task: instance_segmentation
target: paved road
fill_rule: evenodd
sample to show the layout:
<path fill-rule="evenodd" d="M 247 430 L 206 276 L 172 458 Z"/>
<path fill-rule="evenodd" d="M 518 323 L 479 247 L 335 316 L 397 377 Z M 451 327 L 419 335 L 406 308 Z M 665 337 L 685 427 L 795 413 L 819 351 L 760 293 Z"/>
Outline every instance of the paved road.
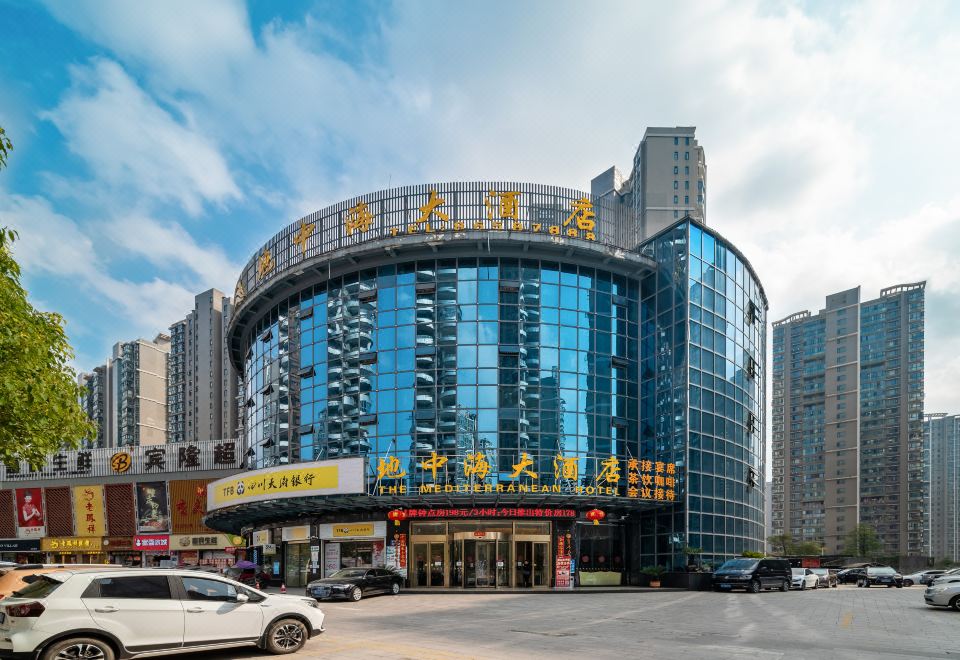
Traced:
<path fill-rule="evenodd" d="M 321 604 L 327 615 L 326 633 L 313 641 L 296 657 L 342 659 L 365 658 L 447 660 L 470 658 L 654 658 L 767 659 L 960 658 L 960 613 L 924 606 L 921 587 L 894 589 L 845 587 L 786 593 L 766 592 L 760 594 L 695 592 L 535 594 L 407 594 L 373 597 L 357 603 L 335 602 Z M 211 660 L 270 658 L 255 649 L 203 655 Z"/>

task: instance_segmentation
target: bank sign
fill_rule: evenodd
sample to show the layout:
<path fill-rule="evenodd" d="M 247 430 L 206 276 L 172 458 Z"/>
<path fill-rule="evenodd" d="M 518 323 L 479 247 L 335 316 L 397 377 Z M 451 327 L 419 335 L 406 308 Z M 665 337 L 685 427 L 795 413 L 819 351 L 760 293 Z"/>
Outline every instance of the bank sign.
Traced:
<path fill-rule="evenodd" d="M 364 461 L 361 457 L 331 461 L 318 461 L 251 471 L 212 482 L 207 486 L 208 511 L 236 505 L 294 497 L 304 497 L 364 493 L 363 480 Z"/>

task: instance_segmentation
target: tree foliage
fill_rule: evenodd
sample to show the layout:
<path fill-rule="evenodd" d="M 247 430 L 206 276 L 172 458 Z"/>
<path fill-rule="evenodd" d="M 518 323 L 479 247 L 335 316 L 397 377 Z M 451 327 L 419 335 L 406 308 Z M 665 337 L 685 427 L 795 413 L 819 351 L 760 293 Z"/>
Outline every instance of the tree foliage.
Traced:
<path fill-rule="evenodd" d="M 7 136 L 3 127 L 0 127 L 0 169 L 6 166 L 9 155 L 9 153 L 13 151 L 13 145 Z"/>
<path fill-rule="evenodd" d="M 56 452 L 65 447 L 74 447 L 84 438 L 96 431 L 78 402 L 83 389 L 75 382 L 75 372 L 68 366 L 73 354 L 64 329 L 64 320 L 59 314 L 37 311 L 28 301 L 27 294 L 20 281 L 20 268 L 12 255 L 12 246 L 18 235 L 11 229 L 3 227 L 0 231 L 0 461 L 9 465 L 22 458 L 35 466 L 42 465 L 47 454 Z M 0 167 L 4 166 L 12 146 L 0 127 Z"/>
<path fill-rule="evenodd" d="M 793 545 L 793 540 L 791 534 L 782 534 L 778 535 L 769 536 L 767 540 L 771 547 L 772 553 L 775 555 L 783 556 L 791 554 L 791 552 Z"/>
<path fill-rule="evenodd" d="M 847 536 L 845 540 L 844 554 L 851 556 L 869 558 L 876 556 L 882 549 L 882 544 L 875 530 L 872 526 L 860 523 Z"/>

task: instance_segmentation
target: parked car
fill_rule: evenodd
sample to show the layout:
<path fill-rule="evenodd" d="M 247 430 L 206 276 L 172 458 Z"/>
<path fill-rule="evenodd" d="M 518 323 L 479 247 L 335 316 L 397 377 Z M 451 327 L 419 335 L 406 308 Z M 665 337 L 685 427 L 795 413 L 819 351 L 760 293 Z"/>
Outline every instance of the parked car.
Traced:
<path fill-rule="evenodd" d="M 861 567 L 853 568 L 840 570 L 837 574 L 840 584 L 856 584 L 861 578 L 865 576 L 866 569 Z"/>
<path fill-rule="evenodd" d="M 229 578 L 237 581 L 248 586 L 256 586 L 258 581 L 262 587 L 268 585 L 272 576 L 261 568 L 253 567 L 241 567 L 233 566 L 225 569 L 224 575 Z"/>
<path fill-rule="evenodd" d="M 0 600 L 10 596 L 13 592 L 21 589 L 31 582 L 38 575 L 70 569 L 97 568 L 119 568 L 109 564 L 14 564 L 8 567 L 0 567 Z"/>
<path fill-rule="evenodd" d="M 0 658 L 76 659 L 107 660 L 165 654 L 175 651 L 211 650 L 241 646 L 255 646 L 278 655 L 299 651 L 309 638 L 323 631 L 324 614 L 313 599 L 287 595 L 269 595 L 222 577 L 174 569 L 120 569 L 104 570 L 64 570 L 45 574 L 4 600 L 0 620 Z"/>
<path fill-rule="evenodd" d="M 932 581 L 928 584 L 943 584 L 956 582 L 960 582 L 960 571 L 948 571 L 941 575 L 934 577 Z"/>
<path fill-rule="evenodd" d="M 867 567 L 864 575 L 858 578 L 857 587 L 870 587 L 875 585 L 902 588 L 903 586 L 903 577 L 891 567 L 887 566 Z"/>
<path fill-rule="evenodd" d="M 714 590 L 731 590 L 741 588 L 756 594 L 763 589 L 779 589 L 783 591 L 788 591 L 791 583 L 791 569 L 788 561 L 783 559 L 766 558 L 762 559 L 744 558 L 730 559 L 722 565 L 713 573 L 712 580 Z"/>
<path fill-rule="evenodd" d="M 950 582 L 941 584 L 935 583 L 927 587 L 924 593 L 924 599 L 927 605 L 935 606 L 950 607 L 956 611 L 960 611 L 960 582 Z"/>
<path fill-rule="evenodd" d="M 933 579 L 942 575 L 947 571 L 944 570 L 926 570 L 903 576 L 903 580 L 904 586 L 912 586 L 915 584 L 921 584 L 925 585 L 930 583 Z"/>
<path fill-rule="evenodd" d="M 827 568 L 810 568 L 811 571 L 818 576 L 818 586 L 827 588 L 831 587 L 838 588 L 839 581 L 837 575 L 837 573 Z"/>
<path fill-rule="evenodd" d="M 341 569 L 329 577 L 312 581 L 306 586 L 306 595 L 319 600 L 338 597 L 348 598 L 354 601 L 360 601 L 364 596 L 374 593 L 387 593 L 398 594 L 403 583 L 403 577 L 396 572 L 383 568 L 352 568 L 350 569 Z"/>
<path fill-rule="evenodd" d="M 814 589 L 818 588 L 819 582 L 819 577 L 810 568 L 792 568 L 791 588 L 805 590 L 809 588 Z"/>

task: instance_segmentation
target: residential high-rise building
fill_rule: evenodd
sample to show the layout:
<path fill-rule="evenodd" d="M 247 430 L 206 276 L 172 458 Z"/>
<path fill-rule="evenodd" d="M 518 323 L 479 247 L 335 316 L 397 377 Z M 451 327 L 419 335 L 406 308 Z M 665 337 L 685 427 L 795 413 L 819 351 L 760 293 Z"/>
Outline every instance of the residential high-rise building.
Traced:
<path fill-rule="evenodd" d="M 167 439 L 167 358 L 170 348 L 170 336 L 161 333 L 152 341 L 141 339 L 119 343 L 114 346 L 110 369 L 111 387 L 114 394 L 114 402 L 111 408 L 111 419 L 107 422 L 111 435 L 110 446 L 132 446 L 164 444 Z"/>
<path fill-rule="evenodd" d="M 797 313 L 773 324 L 773 534 L 790 534 L 796 540 L 823 542 L 826 553 L 842 553 L 846 536 L 861 522 L 875 528 L 886 555 L 924 555 L 928 546 L 924 520 L 928 486 L 923 457 L 924 282 L 884 288 L 879 298 L 861 303 L 859 287 L 827 296 L 826 307 L 814 316 L 808 311 Z"/>
<path fill-rule="evenodd" d="M 928 449 L 930 489 L 929 507 L 930 555 L 937 559 L 949 559 L 955 562 L 960 560 L 960 415 L 948 415 L 939 413 L 927 415 L 924 424 L 925 445 Z"/>
<path fill-rule="evenodd" d="M 237 379 L 228 361 L 224 361 L 223 337 L 225 324 L 229 319 L 231 307 L 230 298 L 214 288 L 196 295 L 194 308 L 186 317 L 170 326 L 171 347 L 168 359 L 169 369 L 169 380 L 167 388 L 168 423 L 171 442 L 190 442 L 234 437 L 236 431 Z"/>
<path fill-rule="evenodd" d="M 81 405 L 90 420 L 95 423 L 97 430 L 96 435 L 83 441 L 83 448 L 93 448 L 110 447 L 112 429 L 111 424 L 112 419 L 111 410 L 113 403 L 113 393 L 111 388 L 110 369 L 110 361 L 105 364 L 95 367 L 93 371 L 79 374 L 77 383 L 84 389 L 81 398 Z"/>

